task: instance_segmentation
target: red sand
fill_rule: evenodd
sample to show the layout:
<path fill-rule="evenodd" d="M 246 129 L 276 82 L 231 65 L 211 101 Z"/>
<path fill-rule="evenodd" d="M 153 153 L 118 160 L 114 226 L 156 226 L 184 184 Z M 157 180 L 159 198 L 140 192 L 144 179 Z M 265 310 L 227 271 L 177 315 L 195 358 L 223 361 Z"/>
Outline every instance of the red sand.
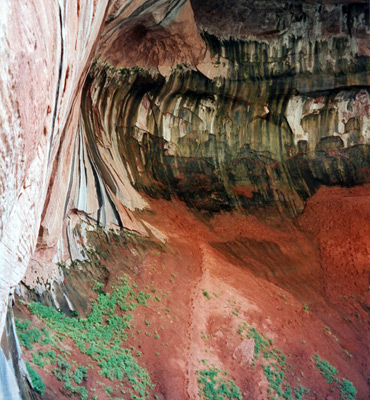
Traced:
<path fill-rule="evenodd" d="M 110 244 L 109 251 L 112 255 L 106 263 L 113 277 L 123 272 L 123 265 L 130 265 L 135 271 L 135 281 L 139 287 L 155 292 L 162 301 L 153 301 L 135 317 L 135 329 L 140 332 L 127 342 L 143 353 L 140 363 L 148 369 L 156 386 L 155 392 L 159 399 L 177 400 L 198 399 L 197 371 L 205 368 L 202 360 L 229 373 L 241 390 L 244 399 L 266 400 L 268 384 L 261 368 L 252 369 L 250 362 L 253 350 L 252 342 L 244 341 L 237 332 L 239 324 L 246 322 L 274 341 L 274 346 L 280 349 L 288 356 L 287 363 L 292 365 L 285 374 L 292 386 L 304 385 L 312 390 L 304 399 L 339 399 L 339 390 L 332 394 L 311 360 L 316 352 L 339 370 L 339 378 L 344 377 L 353 382 L 358 392 L 357 400 L 368 400 L 370 392 L 367 382 L 369 374 L 369 299 L 370 184 L 352 189 L 334 188 L 322 188 L 308 202 L 304 213 L 296 220 L 289 220 L 275 213 L 264 211 L 259 215 L 243 215 L 237 212 L 221 214 L 210 220 L 192 212 L 181 202 L 148 199 L 152 211 L 137 213 L 140 218 L 153 226 L 167 237 L 166 243 L 158 247 L 158 240 L 153 237 L 153 244 L 146 249 L 129 249 Z"/>
<path fill-rule="evenodd" d="M 369 374 L 369 308 L 370 236 L 370 184 L 352 189 L 336 188 L 322 188 L 308 202 L 304 213 L 295 221 L 276 215 L 247 216 L 236 213 L 221 214 L 209 221 L 191 213 L 181 202 L 151 201 L 152 214 L 141 216 L 166 235 L 168 239 L 167 250 L 158 258 L 149 256 L 144 265 L 166 264 L 166 271 L 178 274 L 170 309 L 179 317 L 178 330 L 170 336 L 171 348 L 155 364 L 165 378 L 159 382 L 166 399 L 197 399 L 196 370 L 203 369 L 202 358 L 229 371 L 247 399 L 265 399 L 267 383 L 264 377 L 233 359 L 234 350 L 242 343 L 236 329 L 244 320 L 274 340 L 274 344 L 288 355 L 294 370 L 289 377 L 293 385 L 298 385 L 296 379 L 300 376 L 300 384 L 312 389 L 307 399 L 339 398 L 337 393 L 333 395 L 309 359 L 316 353 L 338 368 L 340 375 L 352 381 L 358 392 L 357 399 L 367 399 L 369 395 L 367 381 Z M 168 290 L 168 284 L 158 281 L 163 291 Z M 210 301 L 203 294 L 204 289 L 211 297 Z M 304 305 L 308 305 L 308 313 L 304 313 Z M 185 380 L 182 374 L 174 371 L 185 371 Z"/>

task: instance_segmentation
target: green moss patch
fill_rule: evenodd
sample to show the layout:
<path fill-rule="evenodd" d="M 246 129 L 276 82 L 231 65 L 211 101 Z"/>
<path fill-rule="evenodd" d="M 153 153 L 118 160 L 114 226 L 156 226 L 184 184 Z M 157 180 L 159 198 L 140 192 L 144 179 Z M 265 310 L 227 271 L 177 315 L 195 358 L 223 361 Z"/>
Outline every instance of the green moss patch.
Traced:
<path fill-rule="evenodd" d="M 199 395 L 202 400 L 217 400 L 236 399 L 241 400 L 242 396 L 240 391 L 238 387 L 232 379 L 226 379 L 227 372 L 222 373 L 218 368 L 211 368 L 196 372 L 198 376 Z"/>
<path fill-rule="evenodd" d="M 41 330 L 35 327 L 30 327 L 30 321 L 16 320 L 17 331 L 21 343 L 27 350 L 32 351 L 31 363 L 40 368 L 47 366 L 52 366 L 52 373 L 59 381 L 63 382 L 63 394 L 78 396 L 82 400 L 92 398 L 85 387 L 85 383 L 89 377 L 89 369 L 95 365 L 99 367 L 98 374 L 108 379 L 116 384 L 121 383 L 127 388 L 131 399 L 138 400 L 147 399 L 154 386 L 147 371 L 139 365 L 136 356 L 136 352 L 127 346 L 127 331 L 132 328 L 133 311 L 138 307 L 145 305 L 150 295 L 137 289 L 137 285 L 131 284 L 129 277 L 125 276 L 117 280 L 117 284 L 112 287 L 111 293 L 105 293 L 102 284 L 96 282 L 93 289 L 96 293 L 96 299 L 93 303 L 91 313 L 85 318 L 69 317 L 62 312 L 34 301 L 26 306 L 35 315 L 47 326 Z M 80 365 L 75 362 L 68 351 L 61 351 L 63 342 L 71 338 L 74 346 L 84 355 L 91 359 L 93 363 L 89 365 Z M 36 371 L 28 364 L 32 371 L 34 386 L 40 393 L 46 389 Z M 43 350 L 33 351 L 35 343 Z M 110 396 L 108 385 L 106 393 Z"/>

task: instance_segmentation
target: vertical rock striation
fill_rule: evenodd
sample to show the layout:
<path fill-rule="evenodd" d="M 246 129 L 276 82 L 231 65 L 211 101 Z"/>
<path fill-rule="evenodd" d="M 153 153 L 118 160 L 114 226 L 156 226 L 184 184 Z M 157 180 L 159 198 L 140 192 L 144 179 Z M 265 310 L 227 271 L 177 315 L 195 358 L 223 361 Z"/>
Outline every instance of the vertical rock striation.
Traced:
<path fill-rule="evenodd" d="M 321 184 L 349 186 L 369 182 L 369 70 L 367 40 L 369 33 L 369 9 L 366 3 L 321 4 L 298 4 L 294 2 L 236 2 L 228 12 L 222 2 L 211 4 L 196 1 L 162 0 L 155 2 L 113 2 L 110 6 L 91 70 L 83 91 L 81 115 L 70 115 L 70 126 L 77 127 L 77 140 L 66 132 L 53 170 L 42 218 L 36 256 L 32 259 L 27 276 L 27 283 L 59 277 L 55 260 L 81 257 L 72 239 L 73 227 L 81 215 L 104 225 L 124 227 L 143 233 L 145 229 L 132 213 L 133 209 L 146 207 L 146 202 L 139 192 L 167 198 L 177 196 L 193 207 L 211 212 L 235 208 L 254 209 L 263 206 L 272 206 L 293 217 L 303 210 L 305 201 Z"/>
<path fill-rule="evenodd" d="M 198 1 L 170 0 L 120 2 L 92 2 L 83 3 L 8 3 L 2 18 L 2 107 L 1 176 L 0 265 L 2 269 L 1 295 L 1 315 L 5 315 L 7 293 L 22 277 L 38 238 L 37 255 L 30 264 L 28 279 L 56 277 L 52 262 L 70 257 L 68 250 L 68 229 L 61 234 L 67 216 L 84 214 L 106 225 L 110 223 L 143 232 L 143 227 L 131 214 L 132 209 L 145 207 L 146 203 L 138 191 L 168 197 L 176 195 L 194 207 L 211 211 L 272 205 L 294 216 L 303 209 L 305 199 L 322 184 L 354 185 L 369 181 L 369 172 L 369 8 L 367 2 L 317 3 L 236 1 L 226 11 L 224 2 L 203 3 Z M 95 65 L 85 86 L 82 111 L 79 116 L 80 96 L 95 45 L 100 36 Z"/>
<path fill-rule="evenodd" d="M 369 146 L 369 66 L 367 52 L 362 46 L 365 33 L 369 31 L 367 6 L 355 7 L 343 5 L 339 7 L 295 6 L 289 10 L 272 2 L 284 22 L 278 19 L 271 21 L 273 32 L 262 38 L 251 27 L 238 33 L 239 39 L 229 36 L 236 33 L 230 28 L 223 31 L 227 37 L 221 37 L 213 21 L 206 18 L 202 6 L 195 4 L 195 20 L 203 28 L 202 37 L 206 50 L 200 62 L 167 66 L 172 62 L 166 57 L 158 58 L 139 56 L 136 61 L 140 65 L 130 70 L 121 66 L 133 64 L 123 58 L 118 63 L 116 52 L 109 56 L 106 49 L 113 48 L 120 32 L 127 37 L 126 23 L 132 28 L 130 19 L 121 23 L 110 40 L 106 32 L 102 55 L 92 68 L 84 90 L 82 109 L 83 128 L 96 164 L 104 159 L 106 173 L 111 175 L 113 170 L 108 167 L 118 162 L 126 164 L 131 185 L 151 195 L 170 197 L 176 195 L 194 207 L 211 211 L 239 207 L 246 208 L 271 205 L 293 216 L 303 210 L 305 200 L 322 184 L 351 186 L 368 182 Z M 166 37 L 159 36 L 154 44 L 150 33 L 142 36 L 141 47 L 166 48 Z M 256 1 L 255 17 L 262 22 L 265 9 Z M 106 183 L 116 195 L 120 190 L 116 184 L 113 190 L 111 182 L 118 180 L 111 176 Z M 325 26 L 340 15 L 338 26 Z M 322 14 L 327 14 L 328 20 L 321 20 Z"/>
<path fill-rule="evenodd" d="M 192 208 L 207 214 L 234 210 L 252 212 L 263 207 L 274 208 L 287 217 L 297 216 L 304 209 L 306 200 L 322 185 L 354 186 L 370 182 L 370 9 L 368 1 L 315 2 L 242 0 L 204 2 L 200 0 L 106 0 L 27 2 L 6 0 L 0 22 L 0 333 L 5 323 L 8 295 L 23 277 L 26 284 L 44 290 L 48 280 L 63 279 L 63 271 L 55 265 L 57 261 L 81 258 L 86 233 L 73 229 L 81 219 L 108 227 L 126 228 L 146 236 L 151 229 L 134 210 L 148 208 L 148 197 L 179 198 Z M 0 351 L 1 363 L 6 359 Z"/>
<path fill-rule="evenodd" d="M 1 18 L 1 95 L 0 190 L 0 332 L 3 328 L 9 290 L 17 284 L 23 276 L 36 243 L 44 207 L 51 198 L 55 201 L 54 213 L 53 223 L 46 228 L 53 239 L 59 235 L 63 217 L 64 180 L 69 173 L 71 154 L 78 117 L 79 97 L 93 49 L 96 43 L 106 13 L 107 1 L 65 2 L 52 1 L 47 3 L 35 0 L 27 3 L 20 1 L 5 1 Z"/>

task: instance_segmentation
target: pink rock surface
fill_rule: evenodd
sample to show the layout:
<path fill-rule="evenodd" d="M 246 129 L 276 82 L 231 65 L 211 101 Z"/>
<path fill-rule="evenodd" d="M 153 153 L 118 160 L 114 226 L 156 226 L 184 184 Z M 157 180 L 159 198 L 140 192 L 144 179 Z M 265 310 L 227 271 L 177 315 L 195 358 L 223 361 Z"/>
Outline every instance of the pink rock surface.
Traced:
<path fill-rule="evenodd" d="M 132 210 L 146 207 L 147 203 L 133 187 L 130 170 L 120 152 L 120 141 L 114 139 L 112 122 L 119 111 L 114 105 L 114 85 L 104 99 L 98 85 L 94 101 L 100 108 L 90 111 L 102 116 L 101 126 L 93 126 L 93 138 L 100 161 L 99 166 L 91 156 L 80 112 L 81 92 L 92 58 L 100 56 L 100 64 L 107 62 L 118 68 L 138 66 L 160 71 L 164 77 L 178 63 L 186 63 L 212 80 L 216 77 L 228 79 L 237 67 L 231 68 L 232 56 L 225 54 L 218 60 L 211 55 L 199 33 L 203 28 L 212 34 L 269 44 L 267 60 L 280 59 L 285 39 L 301 37 L 283 62 L 298 72 L 313 72 L 315 43 L 332 36 L 338 38 L 349 34 L 344 14 L 332 5 L 333 1 L 325 1 L 322 9 L 311 1 L 301 9 L 298 3 L 288 0 L 284 2 L 272 1 L 267 16 L 265 2 L 255 0 L 250 2 L 204 2 L 196 0 L 157 0 L 153 2 L 114 0 L 94 0 L 78 1 L 4 0 L 0 20 L 0 316 L 4 316 L 9 291 L 21 280 L 29 266 L 29 283 L 40 277 L 45 279 L 56 278 L 55 262 L 70 257 L 65 251 L 73 226 L 82 216 L 93 219 L 101 213 L 104 225 L 120 225 L 144 234 L 146 228 L 132 215 Z M 361 124 L 360 143 L 367 143 L 369 139 L 369 93 L 364 89 L 355 99 L 348 100 L 346 93 L 339 93 L 332 107 L 338 110 L 338 126 L 335 134 L 341 137 L 345 144 L 352 145 L 352 124 Z M 320 97 L 297 96 L 290 98 L 286 117 L 297 140 L 308 140 L 313 150 L 317 143 L 309 140 L 312 125 L 300 123 L 304 117 L 316 115 L 321 106 Z M 346 43 L 344 53 L 350 58 L 369 54 L 368 31 L 363 20 L 355 15 L 356 25 L 352 32 L 353 41 Z M 178 136 L 185 134 L 186 123 L 175 114 L 177 106 L 173 96 L 171 110 L 168 102 L 157 103 L 166 128 L 178 124 Z M 146 96 L 138 109 L 137 128 L 149 131 L 150 103 Z M 346 85 L 367 86 L 369 77 L 349 74 Z M 258 122 L 271 112 L 264 100 L 257 99 Z M 326 68 L 328 59 L 322 50 L 323 56 L 317 62 L 320 68 Z M 205 117 L 207 138 L 214 117 Z M 252 50 L 248 52 L 246 64 L 254 62 Z M 328 48 L 334 55 L 329 61 L 335 66 L 335 46 Z M 259 151 L 260 133 L 256 128 L 257 136 L 254 140 Z M 312 83 L 303 79 L 301 83 L 304 90 Z M 174 143 L 168 143 L 168 153 L 174 152 Z M 328 90 L 336 86 L 328 76 Z M 305 15 L 303 22 L 294 16 Z M 208 101 L 205 108 L 212 109 Z M 37 246 L 36 254 L 30 259 Z"/>
<path fill-rule="evenodd" d="M 34 0 L 29 2 L 7 0 L 2 5 L 0 37 L 0 125 L 1 129 L 0 154 L 0 297 L 1 332 L 9 290 L 17 284 L 24 274 L 31 254 L 35 247 L 45 200 L 51 194 L 53 201 L 64 198 L 66 188 L 63 184 L 47 195 L 49 187 L 58 181 L 65 182 L 69 172 L 68 163 L 76 127 L 80 91 L 105 15 L 108 1 L 87 0 L 83 2 L 67 1 L 63 2 Z M 49 225 L 50 234 L 61 228 L 57 225 L 62 220 L 63 208 L 56 202 L 53 218 L 57 226 Z"/>
<path fill-rule="evenodd" d="M 94 213 L 97 209 L 96 188 L 89 188 L 89 181 L 83 182 L 82 170 L 88 169 L 88 154 L 83 161 L 83 142 L 75 140 L 79 119 L 81 92 L 105 20 L 112 21 L 114 30 L 119 21 L 132 15 L 143 4 L 140 0 L 128 4 L 121 0 L 111 2 L 107 0 L 67 1 L 60 4 L 55 0 L 46 3 L 40 0 L 34 0 L 27 2 L 6 0 L 0 18 L 0 125 L 1 129 L 0 152 L 0 333 L 3 326 L 9 291 L 16 286 L 23 277 L 28 266 L 34 281 L 37 277 L 56 278 L 56 274 L 52 267 L 56 261 L 68 257 L 64 252 L 68 238 L 66 231 L 61 235 L 68 211 L 75 210 Z M 191 36 L 199 39 L 189 1 L 160 1 L 144 13 L 165 24 L 174 20 L 173 26 L 182 34 L 191 27 Z M 123 192 L 129 195 L 124 198 L 115 198 L 121 218 L 126 221 L 129 228 L 145 232 L 144 228 L 130 216 L 129 210 L 146 205 L 130 186 L 123 184 Z M 199 49 L 189 38 L 188 47 L 199 54 L 203 48 L 201 44 Z M 104 211 L 107 221 L 115 222 L 108 205 Z M 173 6 L 170 20 L 165 23 L 165 14 Z M 163 28 L 168 38 L 175 32 Z M 37 255 L 29 262 L 37 244 Z M 179 46 L 177 56 L 182 51 Z M 71 174 L 78 178 L 72 180 Z M 184 60 L 176 56 L 176 60 Z"/>
<path fill-rule="evenodd" d="M 254 354 L 254 350 L 255 344 L 253 339 L 246 339 L 236 347 L 234 352 L 233 357 L 236 360 L 242 365 L 249 364 L 252 362 Z"/>

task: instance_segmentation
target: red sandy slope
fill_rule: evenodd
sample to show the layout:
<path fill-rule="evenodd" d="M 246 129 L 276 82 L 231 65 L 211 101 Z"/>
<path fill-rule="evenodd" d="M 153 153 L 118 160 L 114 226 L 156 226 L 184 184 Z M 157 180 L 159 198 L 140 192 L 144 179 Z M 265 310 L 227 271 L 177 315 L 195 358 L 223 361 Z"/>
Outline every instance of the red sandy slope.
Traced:
<path fill-rule="evenodd" d="M 217 215 L 210 220 L 192 212 L 180 201 L 149 200 L 152 212 L 138 212 L 138 216 L 167 237 L 163 245 L 154 237 L 143 245 L 123 246 L 113 241 L 93 243 L 110 256 L 105 263 L 110 272 L 107 291 L 117 275 L 130 271 L 136 284 L 152 294 L 153 299 L 134 316 L 135 332 L 126 343 L 143 353 L 138 362 L 147 368 L 156 387 L 154 393 L 161 399 L 175 400 L 198 399 L 197 371 L 213 366 L 228 372 L 240 389 L 244 400 L 268 400 L 268 384 L 260 362 L 252 366 L 254 342 L 238 334 L 238 329 L 244 322 L 273 340 L 275 346 L 287 355 L 286 380 L 294 387 L 304 386 L 311 390 L 303 399 L 340 400 L 338 389 L 333 393 L 314 365 L 313 358 L 316 353 L 339 370 L 338 377 L 351 380 L 358 391 L 357 400 L 369 399 L 369 325 L 370 293 L 369 289 L 370 203 L 370 185 L 350 189 L 336 188 L 322 188 L 308 202 L 304 213 L 296 220 L 289 220 L 274 212 L 262 211 L 260 215 L 244 215 L 237 212 Z M 47 390 L 47 399 L 64 399 L 57 388 L 62 385 L 43 371 L 38 371 L 54 391 Z M 91 377 L 87 383 L 88 389 L 103 378 L 91 369 Z M 99 398 L 108 399 L 106 392 L 98 388 Z M 76 354 L 76 360 L 81 363 L 90 362 L 81 358 Z"/>
<path fill-rule="evenodd" d="M 153 213 L 140 216 L 167 236 L 166 250 L 159 255 L 148 254 L 142 267 L 142 279 L 147 282 L 155 277 L 156 287 L 171 292 L 169 307 L 177 319 L 169 321 L 171 329 L 166 339 L 171 345 L 162 350 L 160 357 L 154 357 L 150 347 L 144 353 L 148 368 L 152 370 L 163 395 L 168 399 L 196 399 L 198 391 L 196 371 L 204 368 L 202 360 L 228 371 L 241 389 L 244 399 L 266 399 L 267 382 L 261 371 L 250 369 L 250 349 L 244 350 L 244 361 L 237 356 L 242 339 L 237 333 L 238 326 L 245 321 L 274 340 L 274 345 L 288 355 L 288 362 L 293 365 L 287 379 L 294 385 L 298 382 L 312 390 L 305 398 L 320 399 L 339 398 L 339 392 L 332 394 L 310 359 L 316 353 L 338 368 L 340 375 L 352 381 L 358 392 L 357 399 L 367 399 L 369 395 L 368 377 L 369 373 L 369 317 L 370 185 L 350 189 L 336 188 L 322 188 L 307 204 L 305 212 L 295 221 L 285 219 L 277 215 L 247 216 L 236 213 L 218 215 L 209 222 L 193 214 L 180 202 L 151 201 Z M 167 285 L 171 272 L 176 274 L 175 287 Z M 156 266 L 156 271 L 151 272 L 149 277 L 150 266 Z M 165 265 L 166 269 L 158 272 L 160 265 Z M 205 290 L 211 299 L 203 295 Z"/>

